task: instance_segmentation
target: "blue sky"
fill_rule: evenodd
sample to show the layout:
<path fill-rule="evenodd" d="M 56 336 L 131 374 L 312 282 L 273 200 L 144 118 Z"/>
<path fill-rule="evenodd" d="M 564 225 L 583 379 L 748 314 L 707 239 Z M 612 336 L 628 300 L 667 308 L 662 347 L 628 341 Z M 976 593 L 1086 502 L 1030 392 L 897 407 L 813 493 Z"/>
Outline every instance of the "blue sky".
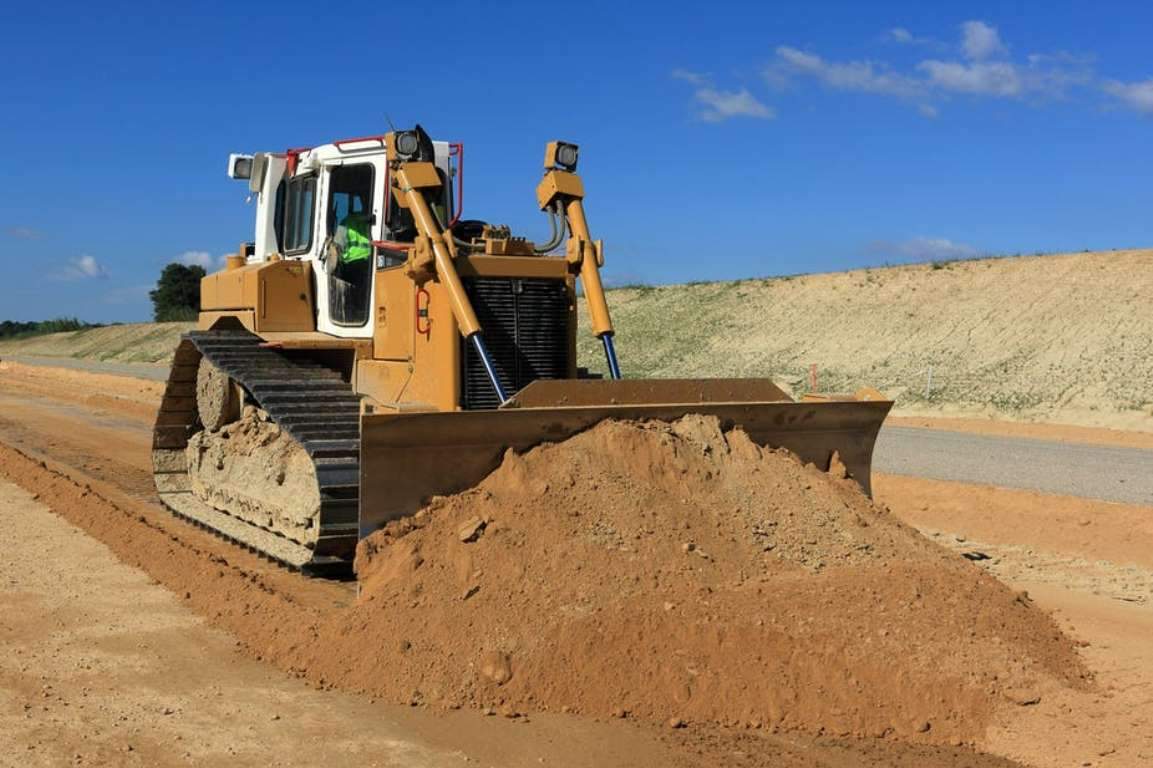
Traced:
<path fill-rule="evenodd" d="M 616 281 L 674 282 L 816 271 L 978 254 L 1135 247 L 1153 245 L 1153 63 L 1148 52 L 1153 6 L 1147 3 L 842 2 L 669 4 L 622 3 L 376 4 L 336 17 L 316 3 L 63 4 L 44 2 L 9 8 L 0 58 L 0 169 L 0 318 L 35 319 L 66 314 L 96 321 L 148 319 L 147 292 L 164 264 L 174 260 L 213 262 L 251 236 L 252 214 L 242 185 L 224 176 L 228 152 L 274 150 L 384 131 L 386 113 L 399 127 L 419 121 L 436 137 L 466 142 L 466 215 L 509 224 L 528 237 L 546 237 L 546 222 L 533 206 L 543 146 L 552 137 L 580 143 L 591 227 L 606 243 L 608 277 Z"/>

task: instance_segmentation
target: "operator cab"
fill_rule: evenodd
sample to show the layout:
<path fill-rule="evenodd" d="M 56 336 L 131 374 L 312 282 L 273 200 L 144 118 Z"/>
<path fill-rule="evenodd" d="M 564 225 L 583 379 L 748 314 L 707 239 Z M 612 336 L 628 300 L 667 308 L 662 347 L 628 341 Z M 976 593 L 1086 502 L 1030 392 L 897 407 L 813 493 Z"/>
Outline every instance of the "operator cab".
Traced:
<path fill-rule="evenodd" d="M 366 338 L 373 336 L 374 278 L 378 271 L 401 267 L 407 258 L 406 246 L 417 235 L 408 211 L 398 206 L 387 192 L 388 168 L 384 136 L 372 136 L 279 153 L 229 156 L 229 177 L 247 180 L 256 200 L 255 238 L 247 263 L 256 263 L 278 258 L 311 262 L 316 314 L 316 330 L 339 337 Z M 443 182 L 444 199 L 431 207 L 444 227 L 454 216 L 455 146 L 425 138 Z"/>

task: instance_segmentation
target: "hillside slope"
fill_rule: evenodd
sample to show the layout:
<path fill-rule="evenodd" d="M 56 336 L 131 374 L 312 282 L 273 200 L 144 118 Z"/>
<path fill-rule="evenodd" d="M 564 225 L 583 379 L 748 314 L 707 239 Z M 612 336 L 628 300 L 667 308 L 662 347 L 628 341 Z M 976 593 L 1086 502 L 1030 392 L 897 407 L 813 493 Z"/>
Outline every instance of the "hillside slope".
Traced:
<path fill-rule="evenodd" d="M 1153 430 L 1153 249 L 961 261 L 743 281 L 619 289 L 609 292 L 622 368 L 629 377 L 769 376 L 799 393 L 808 390 L 813 365 L 819 391 L 850 391 L 869 384 L 894 397 L 902 411 L 992 415 Z M 116 326 L 0 343 L 0 354 L 57 355 L 122 362 L 165 362 L 188 323 Z M 587 336 L 581 307 L 580 364 L 604 372 L 600 344 Z"/>
<path fill-rule="evenodd" d="M 108 326 L 0 342 L 0 356 L 17 355 L 67 357 L 125 363 L 145 363 L 168 362 L 181 334 L 195 327 L 195 323 L 141 323 Z"/>
<path fill-rule="evenodd" d="M 1054 418 L 1073 423 L 1153 428 L 1153 250 L 1121 251 L 976 260 L 747 281 L 617 290 L 609 293 L 622 365 L 626 376 L 667 377 L 771 376 L 801 392 L 808 388 L 811 366 L 816 366 L 818 390 L 847 391 L 871 384 L 895 398 L 904 410 L 988 412 L 1027 418 Z M 581 336 L 581 363 L 604 370 L 599 344 Z"/>

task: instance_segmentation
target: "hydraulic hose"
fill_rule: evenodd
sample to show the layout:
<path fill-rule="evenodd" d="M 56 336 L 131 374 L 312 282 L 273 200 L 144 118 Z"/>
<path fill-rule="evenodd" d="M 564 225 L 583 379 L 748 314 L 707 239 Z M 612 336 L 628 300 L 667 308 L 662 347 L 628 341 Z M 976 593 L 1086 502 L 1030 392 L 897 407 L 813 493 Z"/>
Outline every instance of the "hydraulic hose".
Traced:
<path fill-rule="evenodd" d="M 534 253 L 541 255 L 546 254 L 558 247 L 564 239 L 565 235 L 565 227 L 563 210 L 559 201 L 554 206 L 550 206 L 546 212 L 549 220 L 550 228 L 550 240 L 545 244 L 538 247 L 534 247 Z"/>

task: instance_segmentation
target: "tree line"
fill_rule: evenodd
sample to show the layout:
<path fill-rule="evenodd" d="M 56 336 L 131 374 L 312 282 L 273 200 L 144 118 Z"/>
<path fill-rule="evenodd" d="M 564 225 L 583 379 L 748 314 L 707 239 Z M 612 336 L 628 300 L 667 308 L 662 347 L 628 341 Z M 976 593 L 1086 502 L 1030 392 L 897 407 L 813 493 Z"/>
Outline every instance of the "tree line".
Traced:
<path fill-rule="evenodd" d="M 8 320 L 0 321 L 0 339 L 6 339 L 86 329 L 87 328 L 99 327 L 99 324 L 92 324 L 73 318 L 62 317 L 48 320 L 23 322 Z"/>
<path fill-rule="evenodd" d="M 200 305 L 200 280 L 207 274 L 201 266 L 172 263 L 164 267 L 155 289 L 149 293 L 153 308 L 154 322 L 196 321 Z M 64 317 L 47 320 L 26 322 L 8 320 L 0 321 L 0 339 L 6 339 L 80 330 L 104 325 L 85 322 L 73 317 Z"/>

